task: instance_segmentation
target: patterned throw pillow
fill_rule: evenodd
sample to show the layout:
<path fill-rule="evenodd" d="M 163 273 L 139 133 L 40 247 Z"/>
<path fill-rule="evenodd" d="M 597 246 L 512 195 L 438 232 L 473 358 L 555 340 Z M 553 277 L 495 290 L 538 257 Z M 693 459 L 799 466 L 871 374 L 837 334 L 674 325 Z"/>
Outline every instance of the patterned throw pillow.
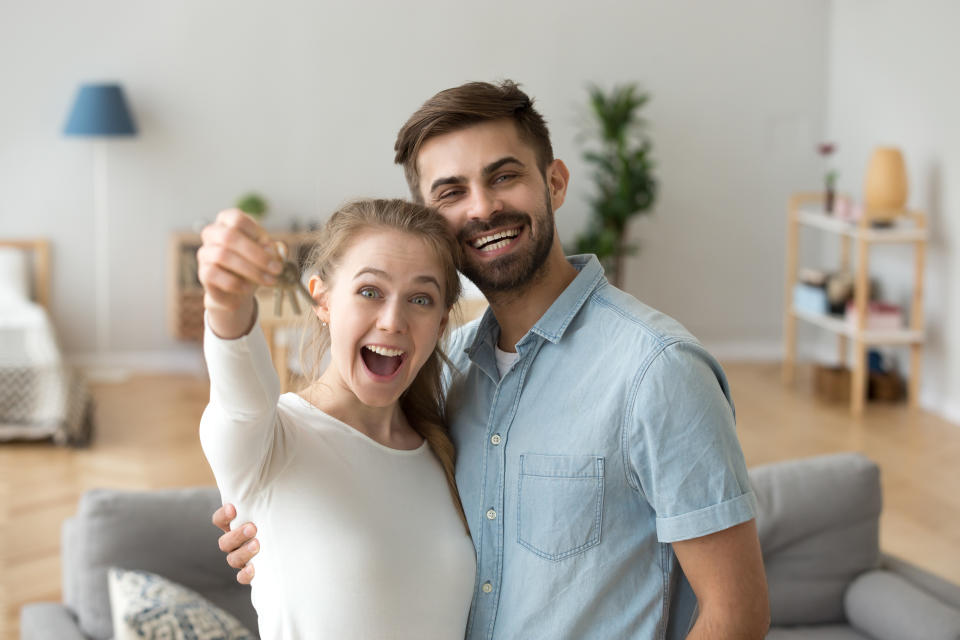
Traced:
<path fill-rule="evenodd" d="M 153 573 L 110 568 L 108 573 L 109 593 L 113 619 L 114 640 L 154 639 L 173 640 L 257 640 L 255 636 L 245 629 L 236 618 L 214 605 L 195 592 Z"/>

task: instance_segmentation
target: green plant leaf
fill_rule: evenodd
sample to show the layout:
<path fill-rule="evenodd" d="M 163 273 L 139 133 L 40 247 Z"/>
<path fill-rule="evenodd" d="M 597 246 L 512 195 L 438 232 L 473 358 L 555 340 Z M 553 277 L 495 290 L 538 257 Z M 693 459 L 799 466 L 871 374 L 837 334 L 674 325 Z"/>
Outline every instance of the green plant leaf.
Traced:
<path fill-rule="evenodd" d="M 592 178 L 595 187 L 589 200 L 592 210 L 586 229 L 576 237 L 573 247 L 576 251 L 596 254 L 608 271 L 618 263 L 618 256 L 628 255 L 636 250 L 636 246 L 625 244 L 623 237 L 629 219 L 651 209 L 657 197 L 658 184 L 653 173 L 652 144 L 645 133 L 646 121 L 639 113 L 650 100 L 649 94 L 641 92 L 635 84 L 625 84 L 606 91 L 595 85 L 588 87 L 588 101 L 592 118 L 592 135 L 584 136 L 590 147 L 583 152 L 583 160 L 593 167 Z"/>
<path fill-rule="evenodd" d="M 259 218 L 265 215 L 268 209 L 268 205 L 265 199 L 259 194 L 251 192 L 239 197 L 235 204 L 237 208 L 254 217 Z"/>

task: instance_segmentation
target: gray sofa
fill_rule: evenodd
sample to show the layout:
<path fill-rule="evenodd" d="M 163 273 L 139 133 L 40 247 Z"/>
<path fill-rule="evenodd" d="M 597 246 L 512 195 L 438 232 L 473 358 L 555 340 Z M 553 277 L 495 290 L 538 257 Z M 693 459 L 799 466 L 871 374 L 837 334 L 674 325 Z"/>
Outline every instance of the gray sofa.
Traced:
<path fill-rule="evenodd" d="M 216 542 L 220 532 L 211 524 L 211 515 L 221 502 L 215 487 L 193 489 L 150 491 L 93 490 L 84 494 L 79 502 L 77 514 L 63 523 L 61 537 L 62 603 L 39 603 L 26 605 L 21 610 L 21 638 L 32 640 L 58 640 L 107 639 L 113 636 L 106 573 L 109 566 L 150 571 L 190 588 L 236 617 L 249 629 L 256 632 L 256 614 L 250 602 L 249 588 L 236 583 L 234 570 L 227 566 Z"/>
<path fill-rule="evenodd" d="M 772 628 L 768 637 L 777 640 L 823 639 L 828 640 L 935 640 L 960 638 L 960 588 L 880 552 L 878 545 L 878 521 L 881 505 L 878 467 L 860 454 L 839 454 L 756 467 L 750 473 L 760 508 L 758 523 L 770 590 Z M 247 588 L 237 584 L 216 543 L 218 532 L 209 521 L 220 500 L 215 488 L 147 492 L 93 491 L 82 496 L 77 515 L 64 523 L 62 536 L 63 602 L 29 604 L 21 610 L 21 639 L 25 640 L 108 638 L 112 636 L 105 570 L 111 565 L 154 572 L 191 588 L 235 616 L 254 632 L 257 624 Z"/>
<path fill-rule="evenodd" d="M 757 523 L 768 581 L 772 628 L 767 639 L 782 640 L 955 640 L 960 639 L 960 588 L 897 558 L 881 553 L 878 541 L 881 492 L 878 466 L 860 454 L 844 453 L 772 464 L 751 469 L 750 476 L 759 504 Z"/>

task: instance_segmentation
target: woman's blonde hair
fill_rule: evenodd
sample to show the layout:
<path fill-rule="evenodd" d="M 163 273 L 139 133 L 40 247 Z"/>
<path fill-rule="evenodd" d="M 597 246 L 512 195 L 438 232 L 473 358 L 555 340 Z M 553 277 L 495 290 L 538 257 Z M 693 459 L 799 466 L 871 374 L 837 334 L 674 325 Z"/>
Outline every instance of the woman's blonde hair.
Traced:
<path fill-rule="evenodd" d="M 326 288 L 332 284 L 341 258 L 357 237 L 369 230 L 390 230 L 412 235 L 426 242 L 441 265 L 443 276 L 444 309 L 451 309 L 460 296 L 461 286 L 457 269 L 460 263 L 460 247 L 448 224 L 440 214 L 425 206 L 398 199 L 361 199 L 348 202 L 333 214 L 320 232 L 307 261 L 307 273 L 318 275 Z M 446 476 L 452 498 L 465 527 L 467 526 L 454 475 L 456 452 L 448 430 L 443 407 L 442 366 L 448 361 L 438 342 L 433 351 L 399 401 L 400 407 L 409 423 L 426 441 L 441 464 Z M 311 364 L 307 373 L 309 381 L 319 379 L 322 357 L 330 347 L 330 331 L 313 313 L 307 313 L 300 352 L 302 362 Z"/>

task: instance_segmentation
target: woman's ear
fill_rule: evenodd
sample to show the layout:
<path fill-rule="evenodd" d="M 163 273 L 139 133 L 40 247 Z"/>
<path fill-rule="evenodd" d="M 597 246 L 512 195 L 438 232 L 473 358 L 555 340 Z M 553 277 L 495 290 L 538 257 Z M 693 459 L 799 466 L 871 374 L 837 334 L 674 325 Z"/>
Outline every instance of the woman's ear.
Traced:
<path fill-rule="evenodd" d="M 312 275 L 308 282 L 308 288 L 311 296 L 318 304 L 314 309 L 317 316 L 321 321 L 325 323 L 329 322 L 329 309 L 327 303 L 327 294 L 322 281 L 318 275 Z"/>
<path fill-rule="evenodd" d="M 449 322 L 449 319 L 452 307 L 445 311 L 440 323 L 439 328 L 438 335 L 438 339 L 443 335 L 446 328 Z"/>

